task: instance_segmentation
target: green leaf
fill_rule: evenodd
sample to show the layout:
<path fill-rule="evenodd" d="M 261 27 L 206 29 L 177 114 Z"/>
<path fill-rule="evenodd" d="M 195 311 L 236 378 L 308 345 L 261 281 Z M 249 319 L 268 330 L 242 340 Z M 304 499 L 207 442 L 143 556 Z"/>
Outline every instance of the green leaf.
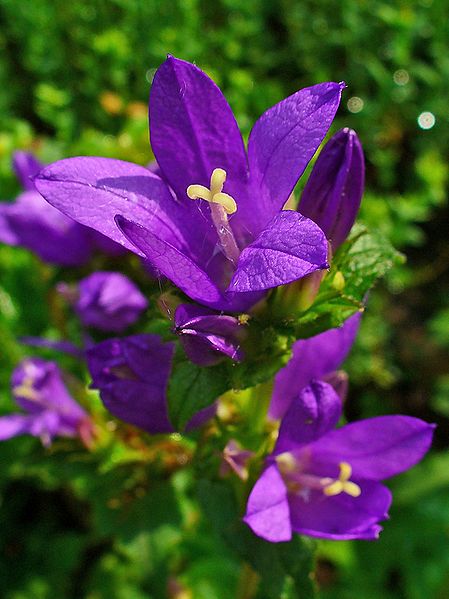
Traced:
<path fill-rule="evenodd" d="M 369 232 L 364 226 L 356 225 L 349 239 L 339 249 L 335 255 L 329 272 L 323 280 L 318 294 L 312 306 L 298 317 L 294 325 L 296 338 L 306 338 L 339 326 L 350 316 L 356 312 L 364 309 L 364 298 L 377 279 L 385 275 L 392 266 L 403 261 L 402 255 L 394 249 L 391 245 L 383 236 L 376 232 Z"/>
<path fill-rule="evenodd" d="M 169 417 L 172 424 L 176 429 L 182 430 L 189 421 L 198 411 L 211 405 L 216 399 L 230 388 L 226 365 L 222 364 L 211 367 L 201 367 L 192 363 L 184 357 L 175 360 L 168 387 L 168 401 Z"/>

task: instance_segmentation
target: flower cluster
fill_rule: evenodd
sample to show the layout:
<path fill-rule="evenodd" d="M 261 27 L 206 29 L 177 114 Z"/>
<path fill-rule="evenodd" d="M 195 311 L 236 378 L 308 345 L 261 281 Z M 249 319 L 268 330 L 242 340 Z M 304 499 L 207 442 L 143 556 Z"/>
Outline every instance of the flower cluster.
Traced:
<path fill-rule="evenodd" d="M 387 517 L 392 495 L 380 481 L 413 466 L 430 447 L 433 426 L 409 416 L 383 416 L 335 427 L 341 417 L 349 380 L 340 369 L 355 339 L 362 314 L 357 311 L 339 326 L 304 339 L 289 324 L 303 304 L 290 301 L 298 292 L 298 283 L 310 291 L 309 308 L 341 245 L 345 242 L 357 215 L 364 189 L 364 157 L 356 132 L 342 128 L 323 146 L 296 207 L 293 199 L 296 184 L 326 136 L 338 108 L 344 83 L 325 82 L 300 90 L 266 111 L 254 124 L 246 147 L 230 107 L 214 82 L 196 66 L 170 56 L 155 73 L 149 104 L 151 146 L 157 163 L 152 168 L 101 157 L 71 157 L 45 166 L 25 152 L 16 152 L 13 166 L 25 190 L 14 202 L 0 205 L 0 240 L 7 244 L 24 246 L 46 262 L 72 269 L 56 288 L 80 321 L 85 347 L 72 349 L 68 341 L 35 340 L 31 343 L 71 352 L 85 365 L 106 409 L 119 419 L 152 435 L 176 432 L 169 403 L 180 390 L 171 381 L 181 379 L 186 401 L 193 401 L 185 431 L 209 424 L 208 434 L 222 439 L 221 476 L 238 475 L 242 485 L 252 480 L 248 472 L 262 472 L 249 495 L 244 521 L 256 534 L 271 542 L 290 540 L 292 532 L 335 539 L 374 539 L 379 535 L 379 522 Z M 57 364 L 32 357 L 19 364 L 12 377 L 12 397 L 25 412 L 0 417 L 0 440 L 27 433 L 39 437 L 47 447 L 55 436 L 80 437 L 88 447 L 94 443 L 94 425 L 87 406 L 81 408 L 67 389 Z M 243 386 L 251 387 L 272 377 L 272 365 L 258 354 L 267 342 L 271 352 L 283 351 L 258 447 L 246 447 L 238 437 L 238 417 L 229 433 L 209 422 L 222 414 L 220 396 L 233 388 L 232 370 L 243 373 Z M 138 274 L 144 287 L 155 277 L 171 284 L 169 303 L 160 297 L 147 297 L 131 278 L 136 272 L 132 254 L 139 256 L 144 267 Z M 117 271 L 93 270 L 86 276 L 94 252 L 116 259 Z M 169 316 L 169 326 L 160 326 L 160 307 Z M 210 399 L 216 380 L 229 382 Z M 282 298 L 289 297 L 292 314 L 286 316 Z M 266 441 L 278 430 L 274 447 Z"/>

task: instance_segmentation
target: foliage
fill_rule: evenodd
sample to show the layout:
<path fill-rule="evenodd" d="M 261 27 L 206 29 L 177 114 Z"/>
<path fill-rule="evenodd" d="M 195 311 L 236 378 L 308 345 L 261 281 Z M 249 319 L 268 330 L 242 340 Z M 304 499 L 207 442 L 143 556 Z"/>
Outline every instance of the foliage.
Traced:
<path fill-rule="evenodd" d="M 385 281 L 370 294 L 359 339 L 347 366 L 353 383 L 345 411 L 349 419 L 396 411 L 417 415 L 440 424 L 433 459 L 393 482 L 396 504 L 379 543 L 319 543 L 313 582 L 309 577 L 310 541 L 297 538 L 293 543 L 274 547 L 252 537 L 245 527 L 230 530 L 245 500 L 218 481 L 204 481 L 201 469 L 193 468 L 196 434 L 149 439 L 108 417 L 95 393 L 85 391 L 86 373 L 69 355 L 57 357 L 78 378 L 71 382 L 78 401 L 94 412 L 100 435 L 96 452 L 59 440 L 49 451 L 25 436 L 0 445 L 0 578 L 5 599 L 87 598 L 94 599 L 162 598 L 195 599 L 310 597 L 316 588 L 323 599 L 351 598 L 355 590 L 366 599 L 444 597 L 449 593 L 448 531 L 448 317 L 447 166 L 448 24 L 443 0 L 344 2 L 290 0 L 204 1 L 77 0 L 71 3 L 29 0 L 0 0 L 0 175 L 2 200 L 14 197 L 18 188 L 10 168 L 11 152 L 18 148 L 33 149 L 44 162 L 79 154 L 111 156 L 145 164 L 153 158 L 148 143 L 146 101 L 154 69 L 168 52 L 203 66 L 223 88 L 246 135 L 261 111 L 300 87 L 331 78 L 349 83 L 335 126 L 351 126 L 360 134 L 366 154 L 368 187 L 360 218 L 373 234 L 356 236 L 339 251 L 313 305 L 293 323 L 273 319 L 258 348 L 260 362 L 254 380 L 248 382 L 244 364 L 224 373 L 221 365 L 201 372 L 221 390 L 232 389 L 248 421 L 258 421 L 259 408 L 244 383 L 255 386 L 258 402 L 267 401 L 263 381 L 286 362 L 294 333 L 306 336 L 335 325 L 359 307 L 370 284 L 385 272 L 370 271 L 366 262 L 350 273 L 358 252 L 396 264 Z M 8 379 L 15 364 L 31 351 L 16 340 L 23 335 L 81 339 L 80 328 L 52 290 L 56 281 L 72 279 L 69 271 L 50 269 L 23 249 L 0 247 L 0 413 L 13 411 Z M 171 405 L 173 420 L 182 425 L 198 407 L 214 399 L 197 394 L 203 384 L 193 365 L 184 363 L 171 383 L 182 403 Z M 132 260 L 125 265 L 154 305 L 165 283 L 150 284 Z M 220 430 L 213 449 L 195 459 L 206 467 L 229 440 Z M 232 423 L 247 446 L 257 451 L 258 442 L 243 423 Z M 437 119 L 429 130 L 419 128 L 418 116 L 427 111 Z M 117 261 L 97 258 L 96 268 L 117 268 Z M 356 280 L 360 267 L 367 268 L 362 286 Z M 408 256 L 403 263 L 389 243 Z M 39 355 L 55 358 L 53 350 L 38 350 Z M 335 282 L 335 272 L 342 272 L 344 287 Z M 281 333 L 281 345 L 274 346 L 275 333 Z M 144 330 L 154 332 L 154 322 Z"/>

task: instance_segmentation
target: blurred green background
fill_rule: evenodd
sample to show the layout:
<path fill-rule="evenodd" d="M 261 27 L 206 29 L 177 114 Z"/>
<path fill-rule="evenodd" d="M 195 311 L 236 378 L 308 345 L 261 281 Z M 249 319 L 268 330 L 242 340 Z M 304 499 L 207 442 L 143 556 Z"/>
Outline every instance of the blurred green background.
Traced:
<path fill-rule="evenodd" d="M 347 365 L 352 384 L 346 412 L 350 419 L 385 413 L 408 413 L 439 424 L 433 451 L 424 463 L 392 482 L 396 502 L 378 543 L 319 543 L 314 575 L 324 599 L 449 598 L 449 242 L 448 238 L 449 112 L 449 3 L 445 0 L 396 1 L 368 0 L 214 0 L 73 0 L 0 0 L 0 198 L 12 199 L 20 189 L 11 171 L 11 151 L 20 148 L 35 151 L 44 162 L 79 154 L 111 156 L 146 164 L 152 157 L 148 143 L 147 100 L 153 73 L 168 52 L 198 64 L 222 87 L 246 136 L 256 118 L 267 108 L 299 88 L 325 80 L 344 80 L 348 85 L 332 132 L 345 125 L 356 129 L 363 143 L 367 166 L 367 187 L 360 218 L 371 227 L 381 230 L 408 258 L 371 294 L 360 337 Z M 48 455 L 34 439 L 19 438 L 0 445 L 0 588 L 4 599 L 44 599 L 49 598 L 130 599 L 171 597 L 181 599 L 229 599 L 238 585 L 240 567 L 206 522 L 193 527 L 197 512 L 189 478 L 180 470 L 170 484 L 160 476 L 154 479 L 140 466 L 128 471 L 116 465 L 133 460 L 120 445 L 114 459 L 106 442 L 105 454 L 83 458 L 62 442 Z M 8 387 L 11 370 L 26 350 L 15 341 L 17 335 L 53 335 L 58 328 L 46 309 L 49 286 L 65 275 L 41 264 L 25 250 L 0 247 L 0 413 L 13 410 Z M 166 572 L 180 572 L 179 581 L 166 590 Z"/>

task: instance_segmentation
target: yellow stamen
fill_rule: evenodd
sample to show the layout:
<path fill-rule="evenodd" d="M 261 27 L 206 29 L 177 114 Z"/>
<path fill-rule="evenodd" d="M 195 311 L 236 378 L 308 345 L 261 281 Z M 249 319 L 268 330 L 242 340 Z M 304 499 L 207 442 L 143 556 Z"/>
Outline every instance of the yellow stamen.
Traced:
<path fill-rule="evenodd" d="M 349 480 L 352 473 L 352 468 L 350 464 L 346 462 L 341 462 L 339 465 L 340 471 L 338 480 L 334 480 L 329 478 L 322 479 L 321 483 L 325 485 L 323 492 L 326 496 L 334 496 L 343 492 L 353 497 L 358 497 L 361 493 L 360 487 L 355 483 Z"/>
<path fill-rule="evenodd" d="M 15 396 L 22 397 L 31 401 L 39 401 L 39 394 L 33 387 L 33 378 L 24 377 L 22 384 L 17 386 L 13 387 L 12 391 Z"/>
<path fill-rule="evenodd" d="M 204 186 L 196 184 L 190 185 L 187 189 L 187 194 L 189 198 L 195 200 L 200 199 L 221 205 L 227 214 L 234 214 L 237 210 L 237 205 L 234 199 L 229 195 L 221 191 L 226 180 L 226 170 L 219 168 L 213 170 L 210 180 L 210 189 Z"/>

